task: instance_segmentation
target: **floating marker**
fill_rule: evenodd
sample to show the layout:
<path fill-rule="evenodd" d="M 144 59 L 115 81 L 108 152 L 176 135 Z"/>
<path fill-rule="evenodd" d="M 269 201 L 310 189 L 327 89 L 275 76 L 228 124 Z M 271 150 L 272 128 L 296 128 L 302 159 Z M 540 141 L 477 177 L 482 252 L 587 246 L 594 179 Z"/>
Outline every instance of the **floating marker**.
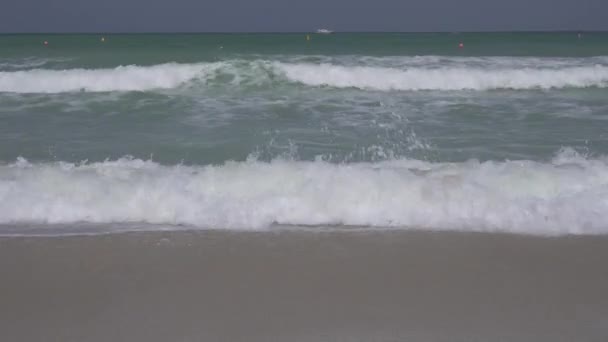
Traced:
<path fill-rule="evenodd" d="M 307 35 L 306 38 L 307 41 L 310 41 L 310 35 Z"/>
<path fill-rule="evenodd" d="M 461 42 L 460 44 L 459 42 L 459 46 L 458 44 L 459 48 L 464 48 L 464 44 Z"/>
<path fill-rule="evenodd" d="M 48 45 L 48 41 L 44 41 L 43 43 L 46 47 Z"/>
<path fill-rule="evenodd" d="M 101 37 L 101 42 L 105 42 L 105 37 Z"/>

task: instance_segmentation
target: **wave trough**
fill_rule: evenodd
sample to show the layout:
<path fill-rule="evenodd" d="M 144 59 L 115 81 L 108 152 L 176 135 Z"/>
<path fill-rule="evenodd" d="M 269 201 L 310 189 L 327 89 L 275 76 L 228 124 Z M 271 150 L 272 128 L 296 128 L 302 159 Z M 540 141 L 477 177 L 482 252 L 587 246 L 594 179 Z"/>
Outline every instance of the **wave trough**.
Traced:
<path fill-rule="evenodd" d="M 545 235 L 582 234 L 607 234 L 608 227 L 608 158 L 588 159 L 569 151 L 563 151 L 550 162 L 518 161 L 495 162 L 433 163 L 406 159 L 375 163 L 333 164 L 321 161 L 309 162 L 278 160 L 267 163 L 255 161 L 231 162 L 215 166 L 164 166 L 154 162 L 128 158 L 89 164 L 54 163 L 32 164 L 21 158 L 14 164 L 0 166 L 0 224 L 59 223 L 147 223 L 191 226 L 216 229 L 263 230 L 275 224 L 321 226 L 325 225 L 391 227 L 435 230 L 484 231 Z"/>

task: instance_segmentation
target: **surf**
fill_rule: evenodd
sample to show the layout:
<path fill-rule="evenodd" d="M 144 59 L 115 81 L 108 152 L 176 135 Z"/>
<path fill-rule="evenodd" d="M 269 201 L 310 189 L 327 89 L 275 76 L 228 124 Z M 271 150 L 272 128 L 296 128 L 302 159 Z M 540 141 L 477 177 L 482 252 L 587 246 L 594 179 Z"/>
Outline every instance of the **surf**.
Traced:
<path fill-rule="evenodd" d="M 415 67 L 404 69 L 382 67 L 352 66 L 348 67 L 339 65 L 327 64 L 293 64 L 277 63 L 277 68 L 282 71 L 289 80 L 311 86 L 326 86 L 338 88 L 356 88 L 368 90 L 391 91 L 397 90 L 406 91 L 434 90 L 445 91 L 471 90 L 476 91 L 504 89 L 517 90 L 604 87 L 608 86 L 608 67 L 599 65 L 580 67 L 568 67 L 556 69 L 542 68 L 521 68 L 485 69 L 477 67 L 445 67 L 435 68 Z"/>
<path fill-rule="evenodd" d="M 215 64 L 188 64 L 169 63 L 149 66 L 119 66 L 115 68 L 99 69 L 85 69 L 81 68 L 60 70 L 46 69 L 37 69 L 8 72 L 0 72 L 0 92 L 25 93 L 52 93 L 81 92 L 144 91 L 159 89 L 169 89 L 174 88 L 214 68 Z"/>
<path fill-rule="evenodd" d="M 434 56 L 377 58 L 362 56 L 347 56 L 324 59 L 317 63 L 310 63 L 311 56 L 271 56 L 266 59 L 230 59 L 214 62 L 186 63 L 168 63 L 145 66 L 131 65 L 97 69 L 78 68 L 68 69 L 32 69 L 12 71 L 0 71 L 0 93 L 40 93 L 156 91 L 184 87 L 206 87 L 221 86 L 233 89 L 245 88 L 253 86 L 269 89 L 273 87 L 297 85 L 311 87 L 349 88 L 379 91 L 484 91 L 502 89 L 516 90 L 608 87 L 608 65 L 605 58 L 559 58 L 473 57 L 442 57 Z"/>
<path fill-rule="evenodd" d="M 264 230 L 277 225 L 293 226 L 386 227 L 409 229 L 496 232 L 536 235 L 608 234 L 608 158 L 586 158 L 571 150 L 565 150 L 549 161 L 471 161 L 459 163 L 432 162 L 410 159 L 342 164 L 320 161 L 302 161 L 278 159 L 268 162 L 253 160 L 228 162 L 218 165 L 162 165 L 153 161 L 125 157 L 117 160 L 91 163 L 32 163 L 22 158 L 12 163 L 0 166 L 0 224 L 143 223 L 167 225 L 186 225 L 203 229 Z"/>

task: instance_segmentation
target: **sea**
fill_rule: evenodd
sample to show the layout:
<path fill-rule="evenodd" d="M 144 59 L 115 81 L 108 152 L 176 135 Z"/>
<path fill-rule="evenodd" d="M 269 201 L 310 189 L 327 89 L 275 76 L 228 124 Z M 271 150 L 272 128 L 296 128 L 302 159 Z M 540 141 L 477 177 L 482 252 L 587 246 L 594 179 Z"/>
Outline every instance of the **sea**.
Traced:
<path fill-rule="evenodd" d="M 599 235 L 608 234 L 608 33 L 604 32 L 507 33 L 161 34 L 0 34 L 0 235 L 100 234 L 125 231 L 194 230 L 270 231 L 275 230 L 405 230 L 487 232 L 533 235 Z"/>

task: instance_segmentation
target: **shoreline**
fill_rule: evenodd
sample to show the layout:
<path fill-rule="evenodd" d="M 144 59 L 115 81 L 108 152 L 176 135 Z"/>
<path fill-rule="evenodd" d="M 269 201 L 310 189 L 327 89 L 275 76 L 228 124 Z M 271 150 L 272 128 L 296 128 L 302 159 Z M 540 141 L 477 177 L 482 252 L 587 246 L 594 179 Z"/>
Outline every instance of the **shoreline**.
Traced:
<path fill-rule="evenodd" d="M 0 338 L 12 341 L 56 340 L 61 341 L 471 341 L 602 341 L 608 334 L 608 273 L 605 266 L 608 255 L 608 236 L 539 237 L 504 234 L 406 231 L 314 232 L 282 231 L 272 232 L 188 231 L 136 232 L 89 236 L 39 237 L 0 237 L 0 292 L 3 296 L 0 312 Z"/>

